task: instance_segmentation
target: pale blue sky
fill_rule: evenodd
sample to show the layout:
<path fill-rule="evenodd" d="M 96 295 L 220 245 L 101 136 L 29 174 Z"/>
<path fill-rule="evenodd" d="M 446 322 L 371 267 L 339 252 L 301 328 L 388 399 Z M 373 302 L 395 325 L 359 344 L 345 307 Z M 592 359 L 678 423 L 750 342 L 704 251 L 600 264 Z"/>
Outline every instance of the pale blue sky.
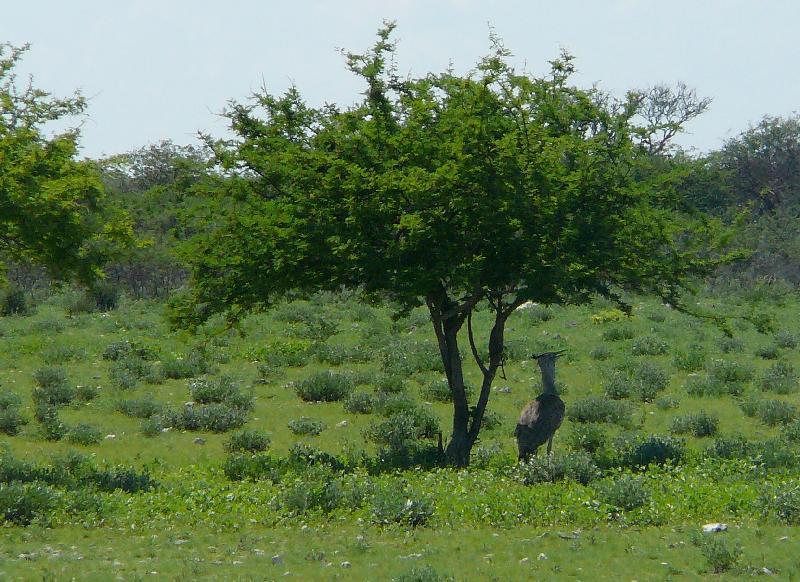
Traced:
<path fill-rule="evenodd" d="M 562 47 L 576 55 L 577 83 L 622 93 L 627 89 L 681 81 L 714 100 L 710 111 L 690 125 L 680 143 L 703 150 L 720 147 L 724 139 L 738 134 L 764 115 L 787 115 L 800 110 L 800 42 L 796 31 L 800 20 L 800 0 L 596 0 L 505 1 L 449 0 L 338 0 L 334 1 L 176 0 L 40 0 L 22 1 L 0 0 L 0 41 L 33 43 L 21 71 L 34 74 L 36 86 L 63 95 L 79 87 L 90 99 L 89 116 L 82 128 L 83 155 L 95 157 L 128 151 L 167 138 L 181 144 L 194 143 L 198 129 L 222 136 L 226 124 L 217 116 L 230 98 L 242 99 L 264 82 L 271 92 L 282 92 L 292 81 L 311 104 L 354 102 L 361 88 L 345 69 L 337 47 L 358 51 L 370 46 L 383 18 L 397 21 L 399 71 L 417 76 L 444 69 L 451 61 L 457 71 L 466 71 L 487 51 L 489 23 L 515 55 L 515 61 L 535 73 L 543 72 Z"/>

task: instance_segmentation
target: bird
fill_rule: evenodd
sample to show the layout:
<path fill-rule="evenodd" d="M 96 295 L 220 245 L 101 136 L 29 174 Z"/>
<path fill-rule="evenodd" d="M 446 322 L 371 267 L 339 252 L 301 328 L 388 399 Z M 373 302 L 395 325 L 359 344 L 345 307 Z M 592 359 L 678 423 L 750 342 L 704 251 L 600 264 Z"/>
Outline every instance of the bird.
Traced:
<path fill-rule="evenodd" d="M 548 455 L 552 454 L 553 435 L 560 426 L 563 420 L 565 412 L 565 404 L 557 394 L 555 383 L 555 361 L 565 352 L 562 350 L 557 352 L 546 352 L 535 356 L 539 365 L 542 377 L 543 392 L 523 409 L 516 427 L 515 434 L 517 440 L 520 460 L 525 462 L 531 455 L 536 455 L 538 448 L 546 442 Z"/>

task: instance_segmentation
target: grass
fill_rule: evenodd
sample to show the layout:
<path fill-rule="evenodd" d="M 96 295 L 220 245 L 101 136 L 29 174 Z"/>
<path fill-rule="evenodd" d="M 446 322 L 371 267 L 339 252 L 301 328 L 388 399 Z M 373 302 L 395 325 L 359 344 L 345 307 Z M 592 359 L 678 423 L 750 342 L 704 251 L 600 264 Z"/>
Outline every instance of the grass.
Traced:
<path fill-rule="evenodd" d="M 0 317 L 0 387 L 26 420 L 15 435 L 0 435 L 0 441 L 15 457 L 41 463 L 78 448 L 98 463 L 147 469 L 162 486 L 144 494 L 89 493 L 83 504 L 100 503 L 106 519 L 102 528 L 84 513 L 55 512 L 52 523 L 0 529 L 0 578 L 30 577 L 107 579 L 112 569 L 126 577 L 217 578 L 280 577 L 286 570 L 302 578 L 398 579 L 429 566 L 444 580 L 590 577 L 598 566 L 620 578 L 655 579 L 714 571 L 690 535 L 703 520 L 727 520 L 740 526 L 734 534 L 744 551 L 726 575 L 741 575 L 749 567 L 766 567 L 788 578 L 800 575 L 800 564 L 777 540 L 796 531 L 778 523 L 794 509 L 770 507 L 763 494 L 795 483 L 800 471 L 790 463 L 800 443 L 784 438 L 800 399 L 794 383 L 800 360 L 795 338 L 800 330 L 788 326 L 774 337 L 742 325 L 732 342 L 717 330 L 648 300 L 638 300 L 629 319 L 592 318 L 608 308 L 602 304 L 514 313 L 505 334 L 513 348 L 492 393 L 488 409 L 497 428 L 481 433 L 481 467 L 459 472 L 439 470 L 377 474 L 368 461 L 384 443 L 364 439 L 395 409 L 425 410 L 448 434 L 452 413 L 437 365 L 432 331 L 424 309 L 394 322 L 389 311 L 328 296 L 281 306 L 275 313 L 251 316 L 241 324 L 241 336 L 227 332 L 224 321 L 212 321 L 193 335 L 167 327 L 158 303 L 121 299 L 117 310 L 69 315 L 58 296 L 36 306 L 31 315 Z M 558 363 L 558 383 L 569 411 L 584 402 L 581 421 L 617 420 L 596 426 L 567 418 L 555 437 L 554 451 L 585 450 L 603 469 L 599 479 L 567 479 L 528 486 L 513 477 L 516 449 L 512 431 L 521 408 L 539 393 L 539 369 L 528 354 L 567 346 L 569 351 Z M 221 470 L 232 449 L 264 459 L 283 459 L 300 442 L 320 450 L 304 459 L 335 455 L 341 466 L 361 468 L 340 476 L 303 468 L 260 481 L 230 481 Z M 235 401 L 247 423 L 235 432 L 156 431 L 154 437 L 141 434 L 142 417 L 164 410 L 182 411 L 192 399 L 197 407 Z M 676 427 L 687 448 L 678 467 L 614 469 L 613 442 L 643 442 L 647 435 L 667 435 Z M 708 430 L 695 430 L 699 411 L 718 421 L 716 438 L 736 432 L 755 443 L 768 442 L 773 468 L 751 473 L 766 453 L 744 461 L 704 459 Z M 430 499 L 434 509 L 425 525 L 373 525 L 374 494 L 383 487 L 399 487 L 412 499 Z M 47 379 L 76 398 L 56 398 L 58 419 L 76 437 L 44 441 L 31 394 Z M 294 490 L 318 492 L 333 511 L 305 510 L 291 514 L 279 502 Z M 633 381 L 629 390 L 621 386 L 606 419 L 593 417 L 613 375 Z M 295 434 L 288 423 L 306 417 L 328 427 L 318 436 Z M 353 510 L 335 503 L 356 480 L 361 501 Z M 487 340 L 490 322 L 486 313 L 476 313 L 473 323 L 477 340 Z M 800 302 L 787 302 L 780 313 L 781 322 L 800 321 Z M 255 431 L 252 447 L 228 445 L 242 430 Z M 466 360 L 466 384 L 480 386 L 478 371 Z M 761 347 L 776 344 L 778 361 L 757 355 Z M 120 361 L 137 381 L 124 386 L 119 381 Z"/>

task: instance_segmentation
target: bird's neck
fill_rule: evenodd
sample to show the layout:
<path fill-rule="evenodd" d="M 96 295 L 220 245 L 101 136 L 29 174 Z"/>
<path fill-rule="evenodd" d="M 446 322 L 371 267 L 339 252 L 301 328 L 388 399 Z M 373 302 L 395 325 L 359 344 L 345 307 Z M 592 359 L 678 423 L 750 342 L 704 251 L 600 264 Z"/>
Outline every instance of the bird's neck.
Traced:
<path fill-rule="evenodd" d="M 542 379 L 542 388 L 544 394 L 557 394 L 555 380 L 555 362 L 550 362 L 548 363 L 543 363 L 540 367 Z"/>

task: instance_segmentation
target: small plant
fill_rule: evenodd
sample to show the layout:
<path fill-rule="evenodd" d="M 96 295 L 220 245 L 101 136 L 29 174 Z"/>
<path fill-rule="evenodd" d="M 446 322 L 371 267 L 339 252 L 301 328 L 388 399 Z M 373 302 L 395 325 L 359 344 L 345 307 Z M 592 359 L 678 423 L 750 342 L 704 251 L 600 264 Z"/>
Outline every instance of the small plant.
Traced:
<path fill-rule="evenodd" d="M 64 405 L 70 404 L 75 398 L 76 394 L 75 388 L 68 384 L 66 372 L 64 368 L 56 366 L 49 366 L 38 369 L 34 373 L 34 379 L 37 385 L 34 389 L 32 394 L 34 403 L 42 403 L 53 406 Z"/>
<path fill-rule="evenodd" d="M 101 430 L 86 423 L 79 423 L 68 430 L 66 437 L 67 441 L 73 444 L 85 446 L 93 445 L 101 442 L 103 438 L 103 434 Z"/>
<path fill-rule="evenodd" d="M 706 560 L 711 571 L 716 574 L 720 574 L 729 571 L 734 566 L 741 556 L 742 552 L 741 546 L 737 543 L 730 543 L 724 536 L 703 534 L 695 541 L 701 553 Z"/>
<path fill-rule="evenodd" d="M 654 403 L 656 407 L 660 410 L 666 410 L 675 409 L 680 406 L 680 401 L 673 396 L 663 396 L 656 399 Z"/>
<path fill-rule="evenodd" d="M 744 343 L 740 339 L 736 338 L 729 337 L 725 337 L 720 340 L 718 344 L 721 352 L 726 354 L 733 353 L 738 353 L 744 351 Z"/>
<path fill-rule="evenodd" d="M 452 394 L 447 380 L 442 378 L 443 379 L 437 379 L 427 383 L 421 388 L 420 393 L 424 399 L 439 402 L 447 403 L 452 402 Z M 464 387 L 468 398 L 470 398 L 474 392 L 474 390 L 471 386 L 465 385 Z"/>
<path fill-rule="evenodd" d="M 34 409 L 34 416 L 36 420 L 40 425 L 41 434 L 44 439 L 50 441 L 58 441 L 64 438 L 68 431 L 67 426 L 61 421 L 56 407 L 46 403 L 36 403 Z"/>
<path fill-rule="evenodd" d="M 602 425 L 592 424 L 575 424 L 572 428 L 567 440 L 571 448 L 592 454 L 603 449 L 606 445 L 607 441 L 607 434 Z"/>
<path fill-rule="evenodd" d="M 753 367 L 749 365 L 734 361 L 724 360 L 714 360 L 709 369 L 709 377 L 720 382 L 727 383 L 746 383 L 752 380 L 755 375 L 755 371 Z"/>
<path fill-rule="evenodd" d="M 601 501 L 622 511 L 631 511 L 645 505 L 650 502 L 650 495 L 645 487 L 642 479 L 628 474 L 623 474 L 618 477 L 599 483 L 596 489 L 598 497 Z"/>
<path fill-rule="evenodd" d="M 288 427 L 294 435 L 303 435 L 318 436 L 326 427 L 325 423 L 320 420 L 313 419 L 306 417 L 300 417 L 302 418 L 289 421 Z"/>
<path fill-rule="evenodd" d="M 551 456 L 534 456 L 517 466 L 515 470 L 515 477 L 525 485 L 531 485 L 544 482 L 554 482 L 567 479 L 585 485 L 592 481 L 600 476 L 600 472 L 589 454 L 583 451 L 576 451 L 565 453 L 558 453 Z"/>
<path fill-rule="evenodd" d="M 597 361 L 605 361 L 613 356 L 613 350 L 607 346 L 603 345 L 600 345 L 589 352 L 589 356 L 593 359 Z"/>
<path fill-rule="evenodd" d="M 662 465 L 668 462 L 679 463 L 684 459 L 686 451 L 685 442 L 681 439 L 657 434 L 644 437 L 638 436 L 619 435 L 614 442 L 614 448 L 617 452 L 616 465 L 633 469 L 642 468 L 652 464 Z"/>
<path fill-rule="evenodd" d="M 780 487 L 763 496 L 761 502 L 767 512 L 774 514 L 783 522 L 793 526 L 800 525 L 800 487 L 793 484 L 789 484 Z"/>
<path fill-rule="evenodd" d="M 295 387 L 297 394 L 302 400 L 311 402 L 320 401 L 330 402 L 343 400 L 353 389 L 354 385 L 349 376 L 329 371 L 323 371 L 315 374 L 297 383 Z"/>
<path fill-rule="evenodd" d="M 450 582 L 455 579 L 449 576 L 440 575 L 433 567 L 429 565 L 418 567 L 413 567 L 409 570 L 397 576 L 392 578 L 392 582 Z"/>
<path fill-rule="evenodd" d="M 0 521 L 20 526 L 30 525 L 37 518 L 44 518 L 56 505 L 57 494 L 51 489 L 38 483 L 0 483 Z"/>
<path fill-rule="evenodd" d="M 0 292 L 0 316 L 13 316 L 11 315 L 24 316 L 32 313 L 32 305 L 28 300 L 25 291 L 19 287 L 10 287 Z"/>
<path fill-rule="evenodd" d="M 242 393 L 239 386 L 238 382 L 229 376 L 224 375 L 218 378 L 202 378 L 193 380 L 189 382 L 189 390 L 192 400 L 201 404 L 222 403 L 226 403 L 232 406 L 248 409 L 252 406 L 252 400 L 250 396 Z"/>
<path fill-rule="evenodd" d="M 267 450 L 271 442 L 269 436 L 264 432 L 252 429 L 246 429 L 232 435 L 224 445 L 225 450 L 230 453 L 259 453 Z"/>
<path fill-rule="evenodd" d="M 536 303 L 531 303 L 522 308 L 517 311 L 519 313 L 529 322 L 534 325 L 549 321 L 554 317 L 553 311 L 550 307 Z"/>
<path fill-rule="evenodd" d="M 69 362 L 82 361 L 87 358 L 87 352 L 85 349 L 69 345 L 56 345 L 49 348 L 43 352 L 42 357 L 43 361 L 50 365 L 54 365 L 63 364 Z"/>
<path fill-rule="evenodd" d="M 616 401 L 612 401 L 599 396 L 590 396 L 575 401 L 568 409 L 568 415 L 571 420 L 581 423 L 612 423 L 625 426 L 631 423 L 631 408 L 625 403 Z"/>
<path fill-rule="evenodd" d="M 687 372 L 696 372 L 704 368 L 707 356 L 706 352 L 702 345 L 698 344 L 691 344 L 684 350 L 677 351 L 673 359 L 674 367 Z"/>
<path fill-rule="evenodd" d="M 707 374 L 706 376 L 690 376 L 687 381 L 684 387 L 688 395 L 695 397 L 714 397 L 724 395 L 740 396 L 744 391 L 744 384 L 736 382 L 724 382 Z"/>
<path fill-rule="evenodd" d="M 617 308 L 608 308 L 600 311 L 590 316 L 593 324 L 598 325 L 613 322 L 617 322 L 622 320 L 627 316 L 624 312 Z"/>
<path fill-rule="evenodd" d="M 18 435 L 23 426 L 28 423 L 28 419 L 21 414 L 19 407 L 19 405 L 11 406 L 3 406 L 0 403 L 0 433 L 12 436 Z"/>
<path fill-rule="evenodd" d="M 197 377 L 210 371 L 210 366 L 205 357 L 199 350 L 193 350 L 189 354 L 182 358 L 174 357 L 162 361 L 162 370 L 165 377 L 171 379 L 185 379 Z"/>
<path fill-rule="evenodd" d="M 749 456 L 752 449 L 751 444 L 743 435 L 732 435 L 730 436 L 717 438 L 706 450 L 706 454 L 713 457 L 728 459 L 732 459 L 745 458 Z"/>
<path fill-rule="evenodd" d="M 634 340 L 630 351 L 636 356 L 648 355 L 653 356 L 666 354 L 668 350 L 668 344 L 654 335 L 646 335 Z"/>
<path fill-rule="evenodd" d="M 402 491 L 394 487 L 388 487 L 377 490 L 372 501 L 372 519 L 374 523 L 383 525 L 395 523 L 415 527 L 425 526 L 434 515 L 435 507 L 432 501 L 426 497 Z"/>
<path fill-rule="evenodd" d="M 797 373 L 792 365 L 783 361 L 778 361 L 771 366 L 763 375 L 760 379 L 760 386 L 763 391 L 771 391 L 780 394 L 788 394 L 797 391 L 798 385 Z"/>
<path fill-rule="evenodd" d="M 618 327 L 614 327 L 604 330 L 602 337 L 605 341 L 610 341 L 614 342 L 633 339 L 635 336 L 635 332 L 631 327 L 623 326 Z"/>
<path fill-rule="evenodd" d="M 768 425 L 773 426 L 780 424 L 788 424 L 797 418 L 797 409 L 794 405 L 780 400 L 747 398 L 740 403 L 740 407 L 745 415 L 751 417 L 757 417 L 763 422 Z"/>
<path fill-rule="evenodd" d="M 375 397 L 369 393 L 363 392 L 352 392 L 346 399 L 343 405 L 345 411 L 352 414 L 371 414 L 375 408 Z"/>
<path fill-rule="evenodd" d="M 696 437 L 700 438 L 714 435 L 718 432 L 719 418 L 709 414 L 702 409 L 698 412 L 676 417 L 672 421 L 670 431 L 674 434 L 691 434 Z"/>
<path fill-rule="evenodd" d="M 104 280 L 95 282 L 88 291 L 88 295 L 94 302 L 97 309 L 104 312 L 111 311 L 117 308 L 119 302 L 120 294 L 119 288 L 109 281 Z"/>
<path fill-rule="evenodd" d="M 604 388 L 606 396 L 611 399 L 618 400 L 629 398 L 635 388 L 633 380 L 629 375 L 619 370 L 615 370 L 605 383 Z"/>
<path fill-rule="evenodd" d="M 384 373 L 379 373 L 374 380 L 374 387 L 377 392 L 387 394 L 396 394 L 405 392 L 406 388 L 406 382 L 403 376 L 399 375 Z"/>
<path fill-rule="evenodd" d="M 160 413 L 163 409 L 162 405 L 155 401 L 151 394 L 146 397 L 135 399 L 122 400 L 116 403 L 116 409 L 123 414 L 130 417 L 146 419 Z"/>
<path fill-rule="evenodd" d="M 795 349 L 798 345 L 798 340 L 796 335 L 791 332 L 787 330 L 783 330 L 776 332 L 774 337 L 775 345 L 783 349 Z"/>
<path fill-rule="evenodd" d="M 777 360 L 780 356 L 780 350 L 778 346 L 774 344 L 769 344 L 771 345 L 761 346 L 756 350 L 755 355 L 763 359 L 770 360 Z"/>

